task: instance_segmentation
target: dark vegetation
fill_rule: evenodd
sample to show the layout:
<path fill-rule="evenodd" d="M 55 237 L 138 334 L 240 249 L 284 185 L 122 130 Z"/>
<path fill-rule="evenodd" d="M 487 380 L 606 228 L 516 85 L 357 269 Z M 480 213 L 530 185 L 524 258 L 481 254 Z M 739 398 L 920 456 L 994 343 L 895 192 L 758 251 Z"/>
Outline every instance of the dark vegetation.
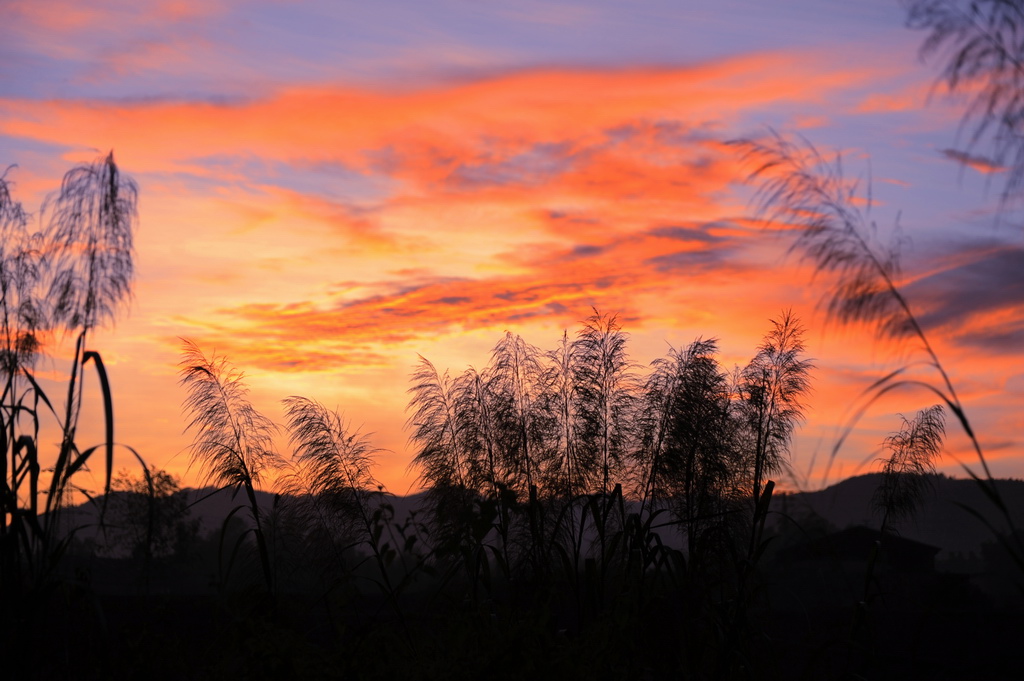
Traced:
<path fill-rule="evenodd" d="M 408 428 L 426 492 L 414 506 L 389 496 L 372 476 L 373 445 L 338 413 L 302 396 L 284 400 L 290 457 L 275 451 L 276 425 L 251 406 L 241 372 L 186 340 L 180 370 L 194 462 L 212 488 L 200 502 L 135 453 L 139 469 L 112 475 L 115 441 L 112 399 L 100 353 L 87 348 L 90 330 L 112 321 L 131 291 L 136 189 L 109 157 L 72 170 L 42 211 L 37 232 L 0 177 L 0 421 L 3 521 L 0 527 L 0 580 L 5 668 L 19 678 L 717 678 L 1016 678 L 1024 553 L 1007 485 L 995 482 L 963 404 L 900 287 L 899 248 L 881 248 L 839 167 L 808 145 L 779 137 L 738 143 L 753 163 L 762 216 L 798 227 L 794 249 L 828 279 L 824 308 L 835 321 L 872 325 L 883 339 L 909 342 L 935 374 L 931 382 L 896 369 L 863 391 L 835 451 L 878 397 L 899 390 L 926 390 L 938 403 L 908 419 L 884 442 L 868 525 L 837 533 L 821 512 L 774 493 L 812 385 L 799 320 L 782 312 L 743 368 L 722 367 L 713 339 L 698 339 L 643 368 L 632 363 L 617 318 L 596 312 L 547 352 L 508 332 L 496 345 L 488 366 L 452 375 L 421 358 L 411 380 Z M 979 86 L 976 141 L 995 129 L 1002 159 L 1016 164 L 1006 193 L 1019 190 L 1019 5 L 992 0 L 959 11 L 954 3 L 911 2 L 911 23 L 930 31 L 925 51 L 952 48 L 947 83 Z M 949 553 L 946 575 L 933 570 L 937 548 L 899 534 L 926 508 L 948 419 L 969 436 L 980 470 L 966 469 L 978 499 L 960 507 L 991 533 L 982 551 L 986 585 L 973 578 L 978 562 Z M 48 342 L 70 337 L 74 344 L 64 400 L 50 399 L 37 380 L 33 365 Z M 78 435 L 85 371 L 97 372 L 104 417 L 104 441 L 81 446 Z M 189 508 L 215 499 L 225 505 L 214 527 L 201 528 Z M 102 490 L 84 490 L 77 482 L 85 470 L 102 471 Z M 95 521 L 68 507 L 84 494 Z M 42 431 L 58 430 L 57 451 L 46 451 Z M 277 491 L 268 505 L 259 486 L 271 478 Z"/>

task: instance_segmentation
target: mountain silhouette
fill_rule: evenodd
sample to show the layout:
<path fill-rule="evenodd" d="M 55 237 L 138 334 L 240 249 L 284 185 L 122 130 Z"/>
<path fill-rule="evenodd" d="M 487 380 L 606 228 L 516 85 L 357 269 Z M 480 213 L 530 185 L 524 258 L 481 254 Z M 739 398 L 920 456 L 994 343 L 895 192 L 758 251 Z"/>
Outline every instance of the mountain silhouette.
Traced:
<path fill-rule="evenodd" d="M 1000 516 L 977 482 L 969 479 L 952 478 L 941 475 L 929 475 L 929 488 L 913 517 L 890 529 L 903 537 L 941 548 L 937 561 L 940 566 L 954 554 L 980 554 L 982 545 L 995 540 L 992 531 L 967 509 L 972 509 L 994 524 L 1000 532 L 1009 532 L 1000 523 Z M 849 478 L 820 491 L 780 494 L 772 501 L 772 513 L 775 526 L 779 528 L 787 517 L 799 522 L 810 516 L 823 520 L 837 531 L 856 526 L 878 527 L 881 519 L 872 506 L 872 497 L 884 478 L 880 472 Z M 1001 479 L 994 482 L 1017 528 L 1024 524 L 1024 481 L 1013 479 Z"/>

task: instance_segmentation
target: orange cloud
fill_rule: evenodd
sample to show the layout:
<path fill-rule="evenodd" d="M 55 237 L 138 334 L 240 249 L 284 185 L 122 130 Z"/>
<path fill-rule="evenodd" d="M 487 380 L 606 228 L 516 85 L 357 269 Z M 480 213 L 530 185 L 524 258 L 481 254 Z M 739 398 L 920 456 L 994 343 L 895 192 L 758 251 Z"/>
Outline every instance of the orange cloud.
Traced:
<path fill-rule="evenodd" d="M 970 167 L 980 173 L 987 174 L 1002 172 L 1006 171 L 1007 167 L 983 156 L 972 155 L 962 151 L 948 148 L 941 150 L 942 155 L 966 167 Z"/>
<path fill-rule="evenodd" d="M 480 138 L 498 141 L 487 152 L 498 155 L 521 148 L 521 141 L 574 139 L 586 143 L 623 124 L 646 121 L 685 120 L 695 124 L 726 121 L 745 111 L 785 101 L 790 104 L 822 100 L 829 92 L 866 81 L 873 72 L 865 67 L 823 72 L 796 55 L 760 54 L 687 68 L 641 69 L 610 71 L 538 70 L 511 74 L 470 83 L 401 91 L 392 91 L 323 86 L 285 89 L 271 95 L 227 104 L 171 101 L 138 103 L 0 100 L 0 133 L 73 147 L 80 145 L 117 149 L 125 165 L 140 173 L 173 168 L 203 175 L 200 156 L 242 153 L 284 159 L 335 159 L 358 166 L 367 162 L 363 152 L 376 149 L 437 151 L 429 167 L 439 177 L 452 167 L 445 158 L 468 160 L 476 153 Z"/>
<path fill-rule="evenodd" d="M 867 95 L 857 106 L 855 110 L 859 113 L 898 113 L 923 109 L 927 104 L 933 87 L 928 83 L 917 82 L 904 87 L 896 92 L 878 92 Z"/>
<path fill-rule="evenodd" d="M 220 0 L 158 0 L 148 2 L 144 13 L 139 11 L 139 3 L 132 0 L 93 0 L 87 4 L 73 0 L 49 0 L 45 3 L 28 0 L 6 0 L 3 10 L 9 23 L 22 31 L 31 30 L 60 33 L 65 36 L 100 30 L 125 30 L 125 23 L 138 24 L 187 21 L 209 16 L 222 11 L 225 3 Z"/>
<path fill-rule="evenodd" d="M 251 303 L 219 310 L 217 329 L 198 325 L 196 337 L 208 343 L 230 344 L 239 361 L 270 370 L 326 371 L 349 362 L 353 355 L 374 363 L 386 345 L 414 342 L 477 329 L 504 329 L 544 319 L 559 323 L 578 318 L 592 306 L 615 310 L 627 318 L 643 320 L 648 312 L 636 303 L 639 296 L 652 295 L 700 279 L 713 268 L 716 278 L 744 278 L 755 266 L 740 256 L 736 241 L 701 225 L 675 225 L 654 228 L 645 233 L 616 236 L 592 243 L 578 243 L 570 248 L 551 244 L 528 244 L 501 257 L 522 274 L 471 278 L 434 276 L 408 277 L 377 284 L 366 296 L 353 296 L 352 288 L 366 290 L 366 286 L 339 285 L 333 302 Z M 267 347 L 293 349 L 291 356 L 262 349 Z"/>

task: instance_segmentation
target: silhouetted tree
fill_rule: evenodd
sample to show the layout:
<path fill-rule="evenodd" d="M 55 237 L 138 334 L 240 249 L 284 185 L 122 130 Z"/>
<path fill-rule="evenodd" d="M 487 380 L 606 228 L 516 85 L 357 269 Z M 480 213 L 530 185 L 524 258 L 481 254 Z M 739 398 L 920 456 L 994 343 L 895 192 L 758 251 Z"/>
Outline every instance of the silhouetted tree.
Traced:
<path fill-rule="evenodd" d="M 142 561 L 144 566 L 148 566 L 154 558 L 164 558 L 180 552 L 198 533 L 199 520 L 189 520 L 189 509 L 188 500 L 174 477 L 163 470 L 145 471 L 141 477 L 136 477 L 127 470 L 121 470 L 113 480 L 107 531 L 113 533 L 114 545 L 127 551 L 128 555 Z"/>

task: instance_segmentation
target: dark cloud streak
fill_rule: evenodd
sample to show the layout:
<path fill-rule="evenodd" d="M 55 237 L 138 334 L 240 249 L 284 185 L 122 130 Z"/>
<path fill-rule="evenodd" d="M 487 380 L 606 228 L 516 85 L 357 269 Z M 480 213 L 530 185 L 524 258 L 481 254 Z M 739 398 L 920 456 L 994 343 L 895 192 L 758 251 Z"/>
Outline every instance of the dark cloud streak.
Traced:
<path fill-rule="evenodd" d="M 918 320 L 927 332 L 942 332 L 951 334 L 955 343 L 962 346 L 982 348 L 999 353 L 1018 353 L 1024 345 L 1024 247 L 1012 245 L 995 248 L 976 247 L 965 251 L 977 250 L 977 254 L 964 263 L 945 269 L 913 282 L 906 290 L 907 297 L 913 304 L 922 306 L 926 311 L 918 316 Z M 998 319 L 998 326 L 990 326 L 992 318 Z"/>

